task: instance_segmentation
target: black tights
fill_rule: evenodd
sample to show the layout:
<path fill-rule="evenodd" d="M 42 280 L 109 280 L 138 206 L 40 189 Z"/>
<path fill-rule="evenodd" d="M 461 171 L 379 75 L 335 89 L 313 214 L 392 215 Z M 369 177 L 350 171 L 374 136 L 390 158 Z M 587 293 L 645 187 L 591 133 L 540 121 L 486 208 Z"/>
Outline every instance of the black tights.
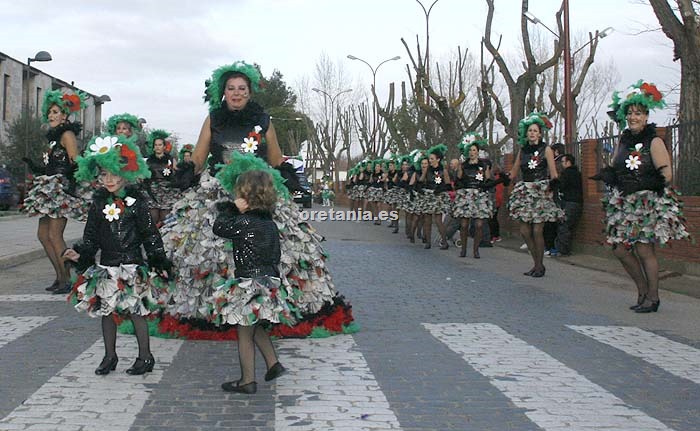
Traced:
<path fill-rule="evenodd" d="M 135 333 L 137 340 L 139 351 L 139 358 L 144 359 L 148 359 L 150 355 L 150 342 L 147 323 L 144 317 L 139 315 L 131 315 L 131 319 L 134 325 Z M 103 337 L 105 348 L 105 356 L 110 357 L 116 357 L 116 346 L 117 326 L 111 314 L 107 316 L 102 316 L 101 322 Z"/>
<path fill-rule="evenodd" d="M 520 233 L 528 247 L 528 250 L 533 260 L 534 265 L 533 270 L 540 270 L 544 268 L 543 261 L 545 243 L 543 233 L 543 223 L 532 223 L 520 222 Z"/>
<path fill-rule="evenodd" d="M 613 254 L 619 259 L 625 270 L 634 281 L 638 290 L 639 299 L 645 297 L 644 305 L 648 307 L 651 303 L 659 300 L 658 287 L 658 272 L 659 268 L 654 244 L 635 243 L 632 249 L 627 249 L 623 246 L 613 246 Z"/>
<path fill-rule="evenodd" d="M 263 356 L 268 370 L 278 362 L 278 359 L 272 342 L 267 332 L 257 324 L 250 326 L 237 325 L 238 337 L 238 349 L 241 372 L 241 378 L 238 385 L 244 385 L 255 381 L 255 346 L 257 346 Z"/>

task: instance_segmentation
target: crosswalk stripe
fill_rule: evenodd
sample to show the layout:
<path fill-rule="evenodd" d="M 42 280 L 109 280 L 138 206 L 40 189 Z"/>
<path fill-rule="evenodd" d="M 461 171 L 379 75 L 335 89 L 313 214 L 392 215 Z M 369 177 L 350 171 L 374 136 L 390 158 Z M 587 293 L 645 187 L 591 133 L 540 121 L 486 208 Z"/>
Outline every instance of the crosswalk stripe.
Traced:
<path fill-rule="evenodd" d="M 4 317 L 0 316 L 0 347 L 26 334 L 32 330 L 56 318 L 58 316 L 31 316 L 9 317 Z"/>
<path fill-rule="evenodd" d="M 666 425 L 636 409 L 626 405 L 623 401 L 542 351 L 511 335 L 496 325 L 484 323 L 474 324 L 455 323 L 443 324 L 423 323 L 424 327 L 435 337 L 455 352 L 462 355 L 463 359 L 484 376 L 517 406 L 523 408 L 528 418 L 545 430 L 582 429 L 613 429 L 617 431 L 658 430 L 670 430 Z"/>
<path fill-rule="evenodd" d="M 37 301 L 56 302 L 66 302 L 67 295 L 40 294 L 13 294 L 11 295 L 0 295 L 0 302 L 33 302 Z"/>
<path fill-rule="evenodd" d="M 363 355 L 359 351 L 351 335 L 341 335 L 323 339 L 282 340 L 279 345 L 280 362 L 290 371 L 276 381 L 275 430 L 288 430 L 301 431 L 342 429 L 355 431 L 370 430 L 401 430 L 399 422 L 373 375 Z"/>
<path fill-rule="evenodd" d="M 571 329 L 605 344 L 609 345 L 628 354 L 642 359 L 665 370 L 670 373 L 698 384 L 700 384 L 700 350 L 635 327 L 611 326 L 584 326 L 566 325 Z"/>
<path fill-rule="evenodd" d="M 46 382 L 20 406 L 0 421 L 0 430 L 30 430 L 39 429 L 47 431 L 91 429 L 105 431 L 128 431 L 147 400 L 154 384 L 160 382 L 164 371 L 170 364 L 182 344 L 181 340 L 151 338 L 150 343 L 157 363 L 153 371 L 142 376 L 129 376 L 124 371 L 131 366 L 131 358 L 138 356 L 135 336 L 119 336 L 117 342 L 117 353 L 122 355 L 118 368 L 107 376 L 98 376 L 93 373 L 105 353 L 102 340 L 98 341 Z"/>

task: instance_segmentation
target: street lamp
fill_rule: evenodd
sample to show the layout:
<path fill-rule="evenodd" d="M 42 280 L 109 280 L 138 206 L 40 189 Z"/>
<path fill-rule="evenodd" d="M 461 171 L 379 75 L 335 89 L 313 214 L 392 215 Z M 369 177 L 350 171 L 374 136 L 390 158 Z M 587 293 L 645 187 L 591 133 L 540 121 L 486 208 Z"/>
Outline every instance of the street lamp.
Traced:
<path fill-rule="evenodd" d="M 614 31 L 614 27 L 608 27 L 603 30 L 598 32 L 597 34 L 597 38 L 603 39 L 609 35 Z M 591 44 L 594 39 L 595 41 L 595 37 L 587 42 L 571 54 L 572 59 L 572 63 L 575 58 L 576 55 L 586 47 Z"/>
<path fill-rule="evenodd" d="M 373 76 L 373 80 L 372 91 L 374 97 L 373 104 L 373 114 L 372 137 L 372 141 L 376 149 L 376 139 L 378 124 L 378 101 L 376 95 L 376 75 L 379 68 L 384 64 L 390 61 L 395 61 L 400 59 L 401 57 L 397 55 L 397 56 L 387 59 L 379 63 L 376 67 L 372 67 L 368 62 L 362 59 L 352 55 L 347 55 L 347 58 L 351 60 L 356 60 L 360 61 L 369 67 L 371 71 Z"/>
<path fill-rule="evenodd" d="M 29 128 L 30 116 L 29 118 L 30 88 L 29 79 L 31 68 L 31 62 L 47 62 L 52 60 L 51 54 L 46 51 L 40 51 L 35 54 L 34 58 L 28 58 L 25 79 L 26 96 L 25 111 L 25 157 L 28 157 L 29 145 Z M 24 175 L 25 185 L 28 174 L 28 166 L 25 163 Z"/>
<path fill-rule="evenodd" d="M 569 13 L 569 4 L 568 0 L 563 0 L 562 4 L 563 14 L 563 27 L 564 34 L 561 36 L 548 27 L 539 19 L 535 15 L 528 11 L 524 12 L 526 19 L 536 25 L 539 24 L 544 27 L 558 39 L 563 37 L 564 47 L 564 88 L 565 110 L 565 145 L 569 151 L 573 142 L 573 127 L 574 123 L 573 116 L 573 105 L 571 84 L 572 64 L 574 55 L 580 51 L 594 40 L 605 37 L 613 31 L 613 27 L 608 27 L 600 32 L 596 32 L 596 37 L 578 49 L 572 54 L 570 44 Z"/>
<path fill-rule="evenodd" d="M 313 88 L 311 90 L 324 95 L 324 102 L 326 97 L 330 99 L 330 124 L 331 128 L 328 134 L 330 142 L 329 144 L 333 151 L 335 150 L 335 141 L 334 137 L 335 135 L 334 112 L 334 103 L 336 98 L 342 94 L 347 93 L 353 91 L 353 89 L 349 89 L 343 90 L 339 92 L 332 96 L 325 91 L 317 88 Z M 313 181 L 315 184 L 316 176 L 316 156 L 317 152 L 316 148 L 314 152 L 313 167 L 312 169 L 313 173 Z"/>

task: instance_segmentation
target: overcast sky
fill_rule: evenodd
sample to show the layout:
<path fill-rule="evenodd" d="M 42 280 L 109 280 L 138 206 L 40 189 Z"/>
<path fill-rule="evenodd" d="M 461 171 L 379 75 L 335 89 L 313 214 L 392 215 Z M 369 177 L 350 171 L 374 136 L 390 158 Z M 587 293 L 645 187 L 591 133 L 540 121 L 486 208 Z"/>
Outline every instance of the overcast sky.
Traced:
<path fill-rule="evenodd" d="M 149 127 L 166 129 L 178 133 L 181 142 L 195 142 L 207 111 L 202 99 L 204 81 L 216 67 L 238 60 L 259 63 L 267 77 L 277 68 L 292 88 L 305 79 L 313 80 L 315 66 L 323 54 L 342 65 L 358 87 L 371 83 L 371 73 L 367 65 L 346 59 L 348 53 L 375 64 L 399 54 L 403 59 L 383 65 L 377 75 L 377 87 L 382 90 L 391 81 L 405 80 L 407 56 L 400 39 L 405 38 L 413 50 L 417 34 L 424 45 L 426 15 L 415 0 L 282 0 L 173 1 L 123 0 L 117 2 L 100 0 L 63 2 L 32 0 L 0 0 L 0 50 L 23 62 L 40 50 L 50 51 L 54 61 L 31 65 L 96 95 L 108 94 L 112 100 L 104 105 L 103 119 L 115 113 L 129 112 L 147 119 Z M 679 65 L 672 62 L 672 43 L 660 32 L 637 33 L 659 26 L 651 7 L 634 0 L 571 0 L 571 35 L 614 26 L 616 32 L 599 43 L 597 61 L 615 60 L 622 77 L 617 88 L 621 90 L 641 78 L 658 84 L 662 91 L 679 83 Z M 432 59 L 446 56 L 458 46 L 478 52 L 486 17 L 486 2 L 482 0 L 439 0 L 430 14 L 430 46 Z M 496 13 L 493 31 L 504 36 L 504 46 L 514 51 L 518 48 L 520 0 L 495 0 Z M 555 14 L 560 5 L 560 0 L 530 0 L 530 10 L 551 28 L 556 29 Z M 422 0 L 427 8 L 433 0 Z M 654 119 L 663 123 L 666 117 Z"/>

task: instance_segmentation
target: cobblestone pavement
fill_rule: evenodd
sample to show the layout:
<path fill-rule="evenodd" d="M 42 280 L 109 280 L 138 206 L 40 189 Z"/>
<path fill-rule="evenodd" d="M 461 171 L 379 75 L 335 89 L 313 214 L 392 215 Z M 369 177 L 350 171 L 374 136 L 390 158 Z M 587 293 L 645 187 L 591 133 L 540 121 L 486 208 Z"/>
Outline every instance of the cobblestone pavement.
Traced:
<path fill-rule="evenodd" d="M 359 333 L 322 339 L 276 340 L 279 356 L 290 372 L 272 383 L 263 382 L 264 362 L 257 357 L 258 391 L 253 397 L 221 392 L 219 384 L 238 377 L 237 353 L 233 343 L 152 339 L 157 368 L 143 377 L 124 374 L 137 355 L 134 337 L 119 335 L 119 363 L 115 372 L 101 378 L 92 372 L 103 355 L 99 321 L 76 312 L 62 299 L 45 293 L 43 288 L 52 282 L 50 263 L 44 258 L 0 270 L 0 430 L 158 430 L 599 430 L 700 430 L 700 300 L 664 291 L 659 312 L 641 316 L 626 309 L 637 298 L 627 278 L 552 261 L 547 263 L 547 276 L 538 280 L 521 275 L 530 263 L 526 254 L 497 247 L 482 249 L 481 259 L 457 258 L 458 250 L 425 250 L 383 226 L 351 222 L 328 222 L 315 224 L 326 237 L 331 269 L 338 289 L 352 302 L 355 317 L 361 329 Z"/>

